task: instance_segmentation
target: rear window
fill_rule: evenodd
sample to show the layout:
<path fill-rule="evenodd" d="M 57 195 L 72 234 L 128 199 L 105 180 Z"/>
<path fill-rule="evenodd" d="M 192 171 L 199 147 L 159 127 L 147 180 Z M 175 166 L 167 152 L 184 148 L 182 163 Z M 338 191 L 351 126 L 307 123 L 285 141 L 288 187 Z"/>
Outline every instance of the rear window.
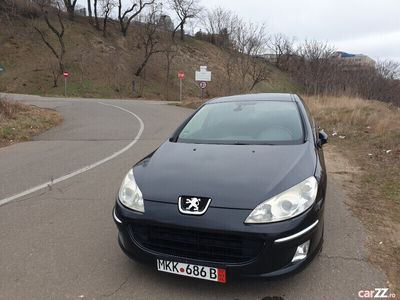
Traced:
<path fill-rule="evenodd" d="M 180 132 L 177 140 L 178 142 L 197 143 L 228 144 L 298 144 L 304 142 L 304 135 L 301 117 L 296 102 L 268 101 L 244 101 L 242 102 L 233 102 L 211 103 L 204 106 L 193 116 Z"/>

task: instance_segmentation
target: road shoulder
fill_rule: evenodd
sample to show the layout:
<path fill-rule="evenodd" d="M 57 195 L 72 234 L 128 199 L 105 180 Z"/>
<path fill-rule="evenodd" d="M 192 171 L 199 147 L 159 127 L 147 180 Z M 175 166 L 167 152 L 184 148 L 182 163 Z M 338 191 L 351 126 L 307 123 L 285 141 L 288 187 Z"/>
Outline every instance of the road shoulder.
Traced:
<path fill-rule="evenodd" d="M 33 136 L 38 135 L 60 124 L 63 120 L 60 114 L 56 110 L 45 108 L 10 101 L 0 98 L 0 147 L 7 146 L 19 142 L 31 140 Z"/>

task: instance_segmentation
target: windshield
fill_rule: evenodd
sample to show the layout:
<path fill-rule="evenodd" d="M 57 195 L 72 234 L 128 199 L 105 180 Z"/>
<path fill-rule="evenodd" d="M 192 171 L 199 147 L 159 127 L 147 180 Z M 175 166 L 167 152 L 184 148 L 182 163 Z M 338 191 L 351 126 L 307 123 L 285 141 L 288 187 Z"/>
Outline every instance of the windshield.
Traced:
<path fill-rule="evenodd" d="M 296 103 L 292 102 L 270 101 L 245 101 L 241 102 L 234 102 L 212 103 L 203 106 L 189 121 L 179 134 L 177 141 L 191 143 L 232 144 L 298 144 L 304 141 L 303 127 L 299 111 Z"/>

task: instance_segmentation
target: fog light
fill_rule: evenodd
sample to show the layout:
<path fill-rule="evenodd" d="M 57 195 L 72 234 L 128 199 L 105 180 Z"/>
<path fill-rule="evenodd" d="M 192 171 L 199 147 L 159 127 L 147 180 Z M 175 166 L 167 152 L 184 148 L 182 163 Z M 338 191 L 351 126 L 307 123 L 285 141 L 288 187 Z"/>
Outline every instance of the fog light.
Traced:
<path fill-rule="evenodd" d="M 303 260 L 306 258 L 308 253 L 310 241 L 309 240 L 304 243 L 298 246 L 296 250 L 296 252 L 292 260 L 292 262 L 295 262 Z"/>

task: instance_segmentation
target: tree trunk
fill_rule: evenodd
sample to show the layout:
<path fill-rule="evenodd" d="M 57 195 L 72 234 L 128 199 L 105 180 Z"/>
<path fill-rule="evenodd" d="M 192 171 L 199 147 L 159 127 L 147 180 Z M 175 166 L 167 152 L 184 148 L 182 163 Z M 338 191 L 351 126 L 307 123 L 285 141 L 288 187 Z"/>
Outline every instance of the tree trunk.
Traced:
<path fill-rule="evenodd" d="M 107 12 L 104 18 L 103 23 L 103 37 L 106 37 L 107 23 L 108 16 L 108 12 Z"/>
<path fill-rule="evenodd" d="M 67 11 L 69 20 L 73 21 L 74 19 L 74 7 L 69 5 L 65 8 L 67 8 Z"/>
<path fill-rule="evenodd" d="M 52 71 L 53 79 L 53 88 L 59 87 L 58 86 L 58 77 L 59 79 L 58 73 L 57 71 L 53 69 Z"/>
<path fill-rule="evenodd" d="M 181 33 L 180 34 L 180 38 L 183 42 L 184 38 L 184 26 L 183 21 L 180 26 Z"/>
<path fill-rule="evenodd" d="M 94 7 L 95 23 L 95 28 L 98 30 L 100 30 L 99 20 L 98 19 L 97 8 L 97 4 L 98 0 L 94 0 Z"/>
<path fill-rule="evenodd" d="M 47 13 L 44 13 L 44 17 L 45 21 L 49 28 L 57 37 L 60 46 L 60 50 L 58 53 L 55 47 L 46 38 L 43 32 L 35 26 L 33 26 L 36 31 L 40 34 L 42 40 L 45 44 L 51 51 L 55 57 L 58 61 L 58 70 L 53 69 L 52 72 L 53 73 L 54 87 L 58 87 L 57 86 L 58 77 L 64 72 L 64 66 L 63 59 L 66 52 L 63 38 L 64 36 L 64 26 L 61 15 L 61 11 L 59 9 L 57 14 L 61 29 L 62 30 L 57 30 L 51 23 L 48 17 Z"/>
<path fill-rule="evenodd" d="M 145 58 L 145 60 L 143 62 L 138 68 L 135 74 L 136 76 L 140 76 L 146 65 L 151 55 L 147 55 Z"/>
<path fill-rule="evenodd" d="M 172 32 L 172 40 L 174 40 L 177 32 L 178 30 L 182 25 L 183 28 L 183 24 L 179 23 L 174 29 Z"/>
<path fill-rule="evenodd" d="M 89 23 L 92 24 L 93 24 L 92 13 L 91 4 L 91 0 L 87 0 L 88 6 L 88 11 Z"/>
<path fill-rule="evenodd" d="M 253 81 L 253 82 L 249 90 L 250 93 L 254 88 L 259 82 L 260 81 L 255 81 L 257 80 Z"/>

